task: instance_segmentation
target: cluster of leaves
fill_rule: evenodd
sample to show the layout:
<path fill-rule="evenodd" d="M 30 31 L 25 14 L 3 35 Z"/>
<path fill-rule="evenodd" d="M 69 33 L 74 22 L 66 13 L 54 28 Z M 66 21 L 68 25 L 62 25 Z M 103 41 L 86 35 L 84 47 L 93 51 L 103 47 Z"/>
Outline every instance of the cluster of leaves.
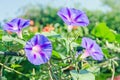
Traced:
<path fill-rule="evenodd" d="M 119 68 L 118 66 L 119 64 L 115 59 L 119 56 L 120 50 L 118 50 L 120 46 L 119 45 L 117 46 L 114 44 L 119 44 L 119 40 L 116 36 L 120 34 L 116 33 L 107 27 L 105 23 L 99 23 L 94 27 L 90 33 L 89 34 L 89 29 L 86 27 L 80 27 L 77 29 L 72 31 L 71 33 L 67 32 L 66 28 L 67 26 L 61 27 L 63 26 L 58 26 L 55 30 L 48 33 L 49 32 L 44 32 L 40 33 L 43 34 L 47 36 L 52 42 L 53 44 L 53 48 L 52 57 L 50 61 L 50 65 L 46 64 L 41 65 L 39 66 L 35 66 L 29 63 L 25 57 L 7 56 L 1 56 L 1 63 L 3 63 L 7 66 L 8 66 L 12 69 L 8 69 L 9 68 L 2 69 L 4 70 L 3 73 L 4 74 L 2 78 L 13 79 L 20 79 L 25 80 L 32 79 L 30 80 L 39 79 L 46 80 L 50 79 L 49 74 L 48 76 L 49 70 L 48 66 L 49 67 L 50 67 L 52 74 L 53 78 L 59 80 L 66 79 L 64 80 L 71 79 L 78 80 L 76 79 L 85 80 L 94 80 L 100 76 L 97 75 L 103 76 L 102 74 L 106 73 L 111 72 L 112 68 L 113 63 L 114 64 L 118 70 L 116 70 L 116 74 L 119 73 Z M 101 62 L 95 61 L 90 58 L 87 59 L 82 61 L 79 59 L 77 59 L 73 56 L 75 56 L 77 47 L 80 47 L 81 39 L 84 36 L 88 36 L 96 40 L 101 46 L 103 50 L 105 56 L 105 60 L 104 60 Z M 15 35 L 16 34 L 12 34 L 12 36 L 10 36 L 6 33 L 4 33 L 1 29 L 1 36 L 2 44 L 0 44 L 1 48 L 1 51 L 5 52 L 8 51 L 16 52 L 21 54 L 24 55 L 24 52 L 22 48 L 23 47 L 22 45 L 26 43 L 24 41 L 17 38 L 18 37 L 14 37 Z M 26 41 L 30 39 L 36 33 L 31 33 L 27 27 L 23 32 L 24 40 Z M 17 72 L 13 71 L 16 70 L 23 73 L 15 73 Z M 110 77 L 111 75 L 112 74 L 108 74 L 107 77 Z M 104 30 L 107 33 L 103 33 Z M 95 74 L 96 76 L 96 77 L 94 76 Z M 72 55 L 72 59 L 71 57 Z"/>

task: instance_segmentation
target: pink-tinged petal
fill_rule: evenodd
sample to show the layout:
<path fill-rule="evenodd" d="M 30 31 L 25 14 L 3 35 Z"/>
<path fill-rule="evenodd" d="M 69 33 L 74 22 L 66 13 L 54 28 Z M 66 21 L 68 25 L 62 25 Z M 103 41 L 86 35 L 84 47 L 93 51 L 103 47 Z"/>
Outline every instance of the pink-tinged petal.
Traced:
<path fill-rule="evenodd" d="M 22 31 L 18 31 L 17 33 L 18 37 L 22 39 L 23 38 L 22 33 Z"/>
<path fill-rule="evenodd" d="M 51 42 L 47 39 L 48 38 L 43 35 L 38 34 L 36 35 L 32 38 L 32 39 L 27 42 L 25 48 L 26 56 L 31 63 L 35 65 L 37 65 L 44 64 L 48 62 L 51 56 L 52 52 L 52 46 Z"/>
<path fill-rule="evenodd" d="M 69 25 L 68 28 L 68 32 L 72 32 L 71 31 L 73 28 L 73 26 Z"/>
<path fill-rule="evenodd" d="M 89 55 L 87 56 L 91 56 L 93 59 L 98 60 L 102 60 L 103 58 L 103 53 L 100 47 L 100 46 L 93 40 L 89 38 L 86 37 L 82 38 L 82 42 L 81 45 L 84 49 L 85 47 L 85 52 L 86 50 Z M 86 57 L 86 51 L 83 55 Z"/>
<path fill-rule="evenodd" d="M 84 59 L 85 58 L 91 55 L 89 53 L 87 50 L 85 50 L 81 57 L 82 58 Z"/>

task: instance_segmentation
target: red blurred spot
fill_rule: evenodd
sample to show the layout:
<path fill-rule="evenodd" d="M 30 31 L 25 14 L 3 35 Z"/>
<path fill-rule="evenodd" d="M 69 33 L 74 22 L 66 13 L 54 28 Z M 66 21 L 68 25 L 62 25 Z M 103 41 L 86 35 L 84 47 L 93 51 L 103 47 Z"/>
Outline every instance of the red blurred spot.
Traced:
<path fill-rule="evenodd" d="M 54 27 L 52 25 L 48 25 L 44 27 L 42 31 L 45 32 L 50 32 L 54 30 Z"/>
<path fill-rule="evenodd" d="M 117 76 L 113 79 L 116 80 L 120 80 L 120 74 L 119 76 Z"/>
<path fill-rule="evenodd" d="M 34 26 L 34 21 L 32 20 L 30 20 L 30 26 Z"/>
<path fill-rule="evenodd" d="M 113 80 L 120 80 L 120 75 L 116 76 L 115 76 Z M 109 80 L 111 80 L 111 78 L 106 79 Z"/>
<path fill-rule="evenodd" d="M 74 30 L 78 29 L 78 26 L 73 26 L 73 30 Z"/>
<path fill-rule="evenodd" d="M 35 33 L 38 32 L 38 27 L 36 26 L 33 27 L 32 25 L 29 29 L 31 30 L 29 31 Z"/>
<path fill-rule="evenodd" d="M 12 32 L 8 30 L 7 31 L 8 34 L 12 34 Z"/>

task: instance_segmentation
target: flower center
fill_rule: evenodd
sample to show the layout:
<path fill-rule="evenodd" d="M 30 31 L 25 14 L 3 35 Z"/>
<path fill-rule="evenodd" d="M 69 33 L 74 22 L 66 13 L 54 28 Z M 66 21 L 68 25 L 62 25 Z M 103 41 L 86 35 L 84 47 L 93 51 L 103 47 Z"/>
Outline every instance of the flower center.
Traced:
<path fill-rule="evenodd" d="M 13 30 L 18 30 L 18 28 L 19 27 L 15 26 L 14 25 Z"/>
<path fill-rule="evenodd" d="M 32 50 L 34 53 L 38 53 L 42 50 L 41 49 L 39 45 L 37 45 L 33 47 Z"/>
<path fill-rule="evenodd" d="M 85 58 L 89 56 L 90 56 L 90 55 L 88 51 L 89 50 L 85 50 L 81 57 L 81 58 Z"/>

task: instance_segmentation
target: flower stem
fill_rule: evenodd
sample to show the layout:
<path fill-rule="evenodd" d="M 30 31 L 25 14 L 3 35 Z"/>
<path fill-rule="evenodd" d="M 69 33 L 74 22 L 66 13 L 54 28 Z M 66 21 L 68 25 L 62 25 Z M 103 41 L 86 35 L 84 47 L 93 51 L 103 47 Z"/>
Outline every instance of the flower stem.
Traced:
<path fill-rule="evenodd" d="M 1 63 L 0 64 L 0 65 L 7 69 L 11 71 L 13 71 L 18 74 L 22 75 L 26 77 L 29 77 L 27 75 L 20 72 L 9 67 Z"/>
<path fill-rule="evenodd" d="M 49 69 L 50 80 L 54 80 L 55 79 L 56 80 L 58 80 L 55 74 L 54 74 L 52 69 L 51 66 L 50 62 L 48 60 L 48 64 L 47 62 Z M 54 77 L 54 79 L 52 78 Z"/>
<path fill-rule="evenodd" d="M 48 65 L 49 69 L 48 67 L 49 72 L 50 80 L 53 80 L 52 76 L 52 72 L 50 62 L 48 62 Z"/>
<path fill-rule="evenodd" d="M 21 39 L 23 39 L 22 32 L 23 31 L 18 31 L 20 32 L 17 32 L 18 37 Z"/>
<path fill-rule="evenodd" d="M 12 51 L 8 52 L 4 52 L 0 51 L 0 55 L 8 56 L 6 55 L 11 56 L 18 56 L 22 57 L 25 56 L 21 54 L 16 52 L 10 52 Z"/>
<path fill-rule="evenodd" d="M 114 80 L 115 70 L 115 66 L 113 62 L 112 64 L 112 70 L 111 68 L 112 72 L 112 76 L 111 80 Z"/>

